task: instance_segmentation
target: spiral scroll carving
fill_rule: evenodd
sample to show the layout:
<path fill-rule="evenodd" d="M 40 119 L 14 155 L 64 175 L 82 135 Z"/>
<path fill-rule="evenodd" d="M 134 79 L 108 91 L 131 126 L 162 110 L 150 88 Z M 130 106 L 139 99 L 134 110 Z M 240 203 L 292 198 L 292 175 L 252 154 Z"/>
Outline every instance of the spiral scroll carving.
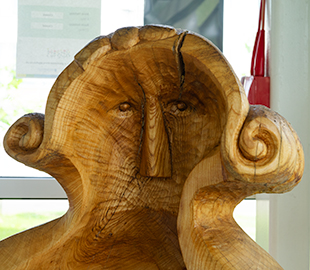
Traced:
<path fill-rule="evenodd" d="M 270 120 L 262 115 L 259 116 L 255 115 L 255 109 L 250 111 L 248 118 L 245 123 L 242 130 L 240 135 L 239 142 L 240 151 L 245 158 L 244 162 L 255 162 L 256 166 L 263 166 L 273 161 L 276 157 L 278 153 L 280 146 L 281 140 L 281 136 L 280 131 L 276 125 L 269 125 L 265 121 L 270 122 Z M 259 114 L 262 114 L 262 111 L 259 111 Z"/>
<path fill-rule="evenodd" d="M 247 117 L 239 134 L 238 141 L 234 149 L 231 153 L 226 153 L 229 161 L 227 167 L 234 177 L 244 181 L 263 184 L 266 188 L 265 192 L 282 192 L 290 189 L 298 183 L 301 178 L 303 167 L 301 160 L 303 160 L 303 152 L 298 138 L 295 132 L 287 121 L 283 117 L 263 106 L 251 106 Z"/>
<path fill-rule="evenodd" d="M 22 156 L 31 154 L 37 150 L 43 141 L 44 125 L 44 115 L 37 113 L 33 113 L 25 115 L 16 121 L 10 128 L 6 134 L 4 141 L 4 145 L 5 149 L 10 156 L 18 160 L 19 160 L 18 156 Z"/>

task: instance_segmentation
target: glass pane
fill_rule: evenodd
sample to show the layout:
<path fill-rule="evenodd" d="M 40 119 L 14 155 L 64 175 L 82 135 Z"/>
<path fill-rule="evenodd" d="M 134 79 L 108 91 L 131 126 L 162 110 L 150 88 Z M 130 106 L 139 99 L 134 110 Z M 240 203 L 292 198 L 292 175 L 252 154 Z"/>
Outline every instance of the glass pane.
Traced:
<path fill-rule="evenodd" d="M 256 239 L 256 200 L 254 199 L 245 199 L 236 207 L 233 215 L 236 221 L 243 230 L 255 241 Z"/>
<path fill-rule="evenodd" d="M 55 219 L 63 215 L 68 209 L 68 200 L 57 200 L 0 200 L 0 240 L 8 237 L 12 235 L 25 230 L 42 224 Z"/>
<path fill-rule="evenodd" d="M 239 78 L 250 75 L 250 71 L 252 52 L 253 48 L 258 25 L 258 20 L 260 1 L 258 0 L 235 0 L 233 1 L 224 1 L 224 14 L 223 49 L 223 53 L 230 63 Z"/>
<path fill-rule="evenodd" d="M 57 218 L 63 215 L 68 209 L 68 200 L 0 200 L 0 240 L 17 233 Z M 243 200 L 236 208 L 234 212 L 234 217 L 237 222 L 248 235 L 255 241 L 256 223 L 256 200 Z"/>

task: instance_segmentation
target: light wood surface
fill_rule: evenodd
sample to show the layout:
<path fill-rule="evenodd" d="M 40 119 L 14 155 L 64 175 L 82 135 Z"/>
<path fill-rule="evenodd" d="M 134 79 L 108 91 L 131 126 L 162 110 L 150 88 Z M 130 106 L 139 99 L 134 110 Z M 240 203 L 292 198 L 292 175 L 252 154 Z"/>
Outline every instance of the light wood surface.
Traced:
<path fill-rule="evenodd" d="M 215 269 L 282 269 L 273 258 L 248 237 L 235 222 L 232 216 L 234 208 L 242 199 L 250 195 L 263 192 L 278 193 L 290 190 L 300 181 L 304 165 L 302 149 L 298 137 L 288 123 L 282 117 L 262 106 L 249 106 L 241 84 L 221 52 L 207 40 L 193 33 L 164 26 L 125 27 L 109 35 L 95 39 L 79 52 L 73 61 L 56 80 L 48 98 L 45 115 L 32 114 L 22 117 L 9 129 L 4 140 L 5 149 L 10 156 L 27 165 L 46 172 L 55 177 L 67 193 L 70 205 L 68 212 L 58 219 L 0 241 L 0 269 L 8 270 L 61 269 L 91 270 L 104 269 Z"/>

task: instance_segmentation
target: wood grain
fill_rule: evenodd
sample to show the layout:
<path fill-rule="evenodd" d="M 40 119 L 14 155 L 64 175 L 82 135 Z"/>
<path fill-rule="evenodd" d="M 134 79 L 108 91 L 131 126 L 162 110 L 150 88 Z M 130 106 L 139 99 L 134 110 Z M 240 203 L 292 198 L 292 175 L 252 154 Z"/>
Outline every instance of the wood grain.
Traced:
<path fill-rule="evenodd" d="M 246 196 L 261 192 L 284 192 L 291 189 L 300 181 L 303 169 L 303 152 L 297 136 L 290 126 L 282 117 L 263 107 L 249 106 L 241 84 L 221 52 L 207 40 L 193 33 L 164 26 L 150 26 L 122 28 L 109 35 L 96 38 L 78 53 L 72 63 L 60 74 L 52 88 L 47 102 L 45 115 L 35 114 L 26 115 L 11 126 L 4 140 L 5 149 L 10 156 L 27 165 L 46 172 L 55 177 L 67 193 L 70 205 L 68 212 L 58 219 L 0 241 L 0 269 L 24 270 L 45 269 L 74 269 L 78 270 L 119 269 L 282 269 L 279 265 L 241 230 L 232 217 L 234 207 Z"/>

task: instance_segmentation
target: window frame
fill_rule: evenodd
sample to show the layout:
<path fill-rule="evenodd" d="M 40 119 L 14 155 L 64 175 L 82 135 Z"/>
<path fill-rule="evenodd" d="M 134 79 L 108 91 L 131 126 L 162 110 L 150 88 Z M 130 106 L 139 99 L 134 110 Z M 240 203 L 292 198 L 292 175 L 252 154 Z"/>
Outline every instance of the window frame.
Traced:
<path fill-rule="evenodd" d="M 57 182 L 55 178 L 49 177 L 0 177 L 0 199 L 67 199 L 67 196 L 61 185 Z"/>

